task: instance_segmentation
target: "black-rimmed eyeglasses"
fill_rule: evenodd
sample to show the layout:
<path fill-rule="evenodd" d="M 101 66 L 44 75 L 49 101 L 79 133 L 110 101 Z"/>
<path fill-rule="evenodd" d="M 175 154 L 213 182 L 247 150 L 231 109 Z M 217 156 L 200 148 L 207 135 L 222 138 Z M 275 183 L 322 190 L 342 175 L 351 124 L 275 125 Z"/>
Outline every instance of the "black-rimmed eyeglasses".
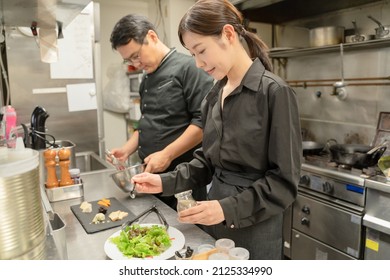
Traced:
<path fill-rule="evenodd" d="M 137 52 L 130 57 L 125 59 L 123 59 L 123 64 L 129 65 L 133 65 L 140 62 L 141 48 L 142 50 L 143 45 L 144 44 L 142 44 Z"/>

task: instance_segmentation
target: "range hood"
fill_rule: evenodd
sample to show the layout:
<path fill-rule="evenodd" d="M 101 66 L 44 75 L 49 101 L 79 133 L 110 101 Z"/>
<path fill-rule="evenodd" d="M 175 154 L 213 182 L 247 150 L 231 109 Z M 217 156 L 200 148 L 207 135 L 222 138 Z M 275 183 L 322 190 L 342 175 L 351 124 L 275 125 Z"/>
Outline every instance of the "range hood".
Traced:
<path fill-rule="evenodd" d="M 41 61 L 47 63 L 53 63 L 58 61 L 59 52 L 58 51 L 58 39 L 64 38 L 62 30 L 78 16 L 91 2 L 90 0 L 0 0 L 1 6 L 0 14 L 1 13 L 2 27 L 16 27 L 20 30 L 25 29 L 24 35 L 38 38 L 39 50 L 40 48 Z"/>
<path fill-rule="evenodd" d="M 243 14 L 245 18 L 251 21 L 275 24 L 280 24 L 303 18 L 317 16 L 322 14 L 371 4 L 377 2 L 384 2 L 384 0 L 355 0 L 351 1 L 333 0 L 254 0 L 231 0 L 230 2 L 236 6 Z"/>
<path fill-rule="evenodd" d="M 36 27 L 51 28 L 53 24 L 57 24 L 59 23 L 64 27 L 68 25 L 92 0 L 0 0 L 1 6 L 0 14 L 2 23 L 5 26 L 9 26 L 30 27 L 36 24 Z"/>

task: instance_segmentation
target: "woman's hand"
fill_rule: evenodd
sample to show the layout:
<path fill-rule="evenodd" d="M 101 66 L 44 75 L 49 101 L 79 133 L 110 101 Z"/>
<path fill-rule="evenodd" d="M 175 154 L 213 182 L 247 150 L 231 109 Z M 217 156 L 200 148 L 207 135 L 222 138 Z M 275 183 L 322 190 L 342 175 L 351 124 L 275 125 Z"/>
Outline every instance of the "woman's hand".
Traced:
<path fill-rule="evenodd" d="M 199 201 L 196 206 L 190 208 L 179 212 L 178 214 L 180 222 L 193 224 L 212 225 L 219 224 L 225 220 L 224 214 L 222 208 L 220 204 L 216 199 L 211 201 Z"/>
<path fill-rule="evenodd" d="M 160 193 L 163 191 L 162 186 L 162 181 L 160 176 L 156 174 L 153 174 L 146 172 L 132 176 L 131 182 L 135 184 L 135 190 L 139 193 L 146 193 L 155 194 Z"/>

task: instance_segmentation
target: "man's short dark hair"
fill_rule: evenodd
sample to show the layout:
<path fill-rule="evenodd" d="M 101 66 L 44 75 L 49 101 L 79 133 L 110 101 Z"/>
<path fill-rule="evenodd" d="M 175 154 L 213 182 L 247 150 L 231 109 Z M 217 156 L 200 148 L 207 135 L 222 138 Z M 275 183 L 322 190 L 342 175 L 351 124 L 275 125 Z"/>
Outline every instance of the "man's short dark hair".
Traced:
<path fill-rule="evenodd" d="M 157 33 L 153 24 L 144 16 L 138 15 L 130 14 L 121 18 L 115 25 L 111 34 L 110 40 L 112 49 L 116 49 L 118 47 L 126 45 L 132 40 L 140 44 L 143 44 L 143 41 L 147 34 L 150 29 Z"/>

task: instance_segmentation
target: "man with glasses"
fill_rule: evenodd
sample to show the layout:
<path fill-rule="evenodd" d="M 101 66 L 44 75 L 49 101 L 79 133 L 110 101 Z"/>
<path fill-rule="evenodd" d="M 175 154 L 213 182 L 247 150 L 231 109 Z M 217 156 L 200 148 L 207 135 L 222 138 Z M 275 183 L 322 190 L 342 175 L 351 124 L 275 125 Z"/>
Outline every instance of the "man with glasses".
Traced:
<path fill-rule="evenodd" d="M 138 128 L 127 142 L 120 148 L 111 149 L 112 154 L 121 161 L 126 161 L 128 157 L 137 151 L 140 157 L 147 165 L 145 172 L 158 173 L 172 171 L 180 162 L 188 162 L 193 158 L 192 154 L 195 149 L 200 147 L 203 135 L 200 108 L 201 102 L 213 85 L 213 79 L 203 70 L 196 67 L 195 62 L 190 56 L 177 52 L 175 48 L 169 48 L 160 40 L 154 26 L 146 17 L 131 14 L 124 17 L 117 22 L 112 32 L 110 40 L 112 48 L 122 56 L 124 63 L 143 70 L 144 74 L 140 87 L 141 107 L 141 115 Z M 157 196 L 172 208 L 176 209 L 176 199 L 172 197 Z M 201 193 L 194 193 L 195 199 L 201 200 L 205 199 L 206 187 Z"/>

